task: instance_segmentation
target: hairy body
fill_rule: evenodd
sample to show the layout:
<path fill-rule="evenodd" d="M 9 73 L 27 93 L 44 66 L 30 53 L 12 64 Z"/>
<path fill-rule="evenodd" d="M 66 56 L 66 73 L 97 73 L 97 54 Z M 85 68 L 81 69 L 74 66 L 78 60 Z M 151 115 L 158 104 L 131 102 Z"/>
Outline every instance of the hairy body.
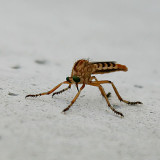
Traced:
<path fill-rule="evenodd" d="M 117 64 L 113 61 L 109 62 L 90 62 L 87 60 L 82 59 L 75 62 L 75 63 L 72 70 L 71 77 L 76 76 L 80 78 L 80 82 L 79 83 L 81 84 L 86 83 L 84 84 L 90 83 L 91 75 L 94 74 L 102 74 L 109 73 L 117 71 L 127 71 L 128 69 L 125 65 Z"/>
<path fill-rule="evenodd" d="M 138 104 L 142 104 L 143 103 L 138 101 L 134 102 L 130 102 L 126 100 L 122 99 L 118 91 L 113 83 L 113 82 L 106 80 L 100 81 L 99 82 L 95 76 L 91 76 L 94 74 L 104 74 L 119 71 L 128 71 L 128 69 L 125 65 L 117 64 L 117 63 L 113 61 L 101 62 L 88 62 L 90 61 L 83 59 L 79 59 L 81 60 L 76 61 L 72 69 L 71 76 L 66 78 L 66 81 L 62 82 L 52 89 L 50 91 L 38 94 L 32 95 L 28 95 L 25 97 L 35 97 L 43 95 L 47 95 L 53 93 L 52 96 L 52 97 L 57 94 L 59 94 L 71 88 L 71 85 L 74 84 L 76 85 L 78 92 L 74 98 L 71 102 L 69 106 L 62 111 L 65 112 L 71 107 L 78 97 L 83 89 L 84 89 L 85 85 L 89 85 L 98 87 L 100 91 L 102 96 L 105 98 L 108 105 L 111 110 L 122 117 L 125 116 L 120 112 L 119 112 L 113 108 L 108 99 L 108 98 L 110 95 L 110 93 L 106 94 L 101 84 L 103 84 L 107 83 L 111 84 L 119 100 L 124 102 L 125 103 L 132 105 Z M 60 91 L 56 92 L 54 92 L 55 90 L 59 88 L 62 84 L 68 84 L 68 87 Z M 79 84 L 82 84 L 81 89 L 80 87 L 80 91 L 78 87 Z"/>

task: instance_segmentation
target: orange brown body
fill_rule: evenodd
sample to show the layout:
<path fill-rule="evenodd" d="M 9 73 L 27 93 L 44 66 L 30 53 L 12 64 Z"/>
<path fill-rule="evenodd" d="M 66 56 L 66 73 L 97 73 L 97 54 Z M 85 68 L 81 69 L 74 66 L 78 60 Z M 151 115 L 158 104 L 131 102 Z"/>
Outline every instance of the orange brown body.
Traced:
<path fill-rule="evenodd" d="M 117 64 L 115 63 L 117 62 L 90 62 L 87 60 L 81 59 L 83 60 L 79 60 L 76 62 L 75 63 L 72 70 L 71 77 L 76 76 L 80 78 L 80 82 L 78 83 L 82 84 L 84 83 L 86 84 L 91 82 L 91 75 L 94 74 L 102 74 L 118 71 L 127 71 L 128 69 L 125 65 Z"/>
<path fill-rule="evenodd" d="M 89 85 L 98 87 L 100 91 L 102 96 L 105 98 L 107 103 L 111 110 L 122 117 L 123 117 L 123 113 L 119 112 L 112 107 L 108 99 L 109 95 L 110 97 L 110 93 L 108 94 L 106 94 L 103 87 L 102 88 L 102 84 L 108 83 L 111 84 L 119 100 L 124 102 L 125 103 L 133 105 L 138 104 L 142 104 L 142 103 L 138 101 L 136 102 L 130 102 L 123 99 L 122 98 L 120 95 L 113 82 L 106 80 L 100 81 L 99 82 L 95 76 L 91 76 L 94 74 L 104 74 L 113 72 L 118 71 L 127 71 L 128 69 L 125 65 L 117 64 L 117 63 L 113 61 L 103 62 L 88 62 L 90 61 L 83 59 L 81 59 L 74 63 L 74 65 L 71 74 L 71 76 L 66 78 L 66 81 L 63 82 L 59 84 L 51 90 L 47 92 L 42 93 L 33 95 L 28 95 L 25 97 L 35 97 L 43 95 L 47 95 L 53 93 L 52 98 L 55 94 L 59 94 L 71 88 L 71 85 L 74 84 L 76 85 L 78 92 L 74 98 L 71 102 L 69 106 L 62 111 L 65 112 L 71 107 L 78 97 L 83 89 L 84 89 L 85 85 Z M 60 91 L 56 92 L 54 92 L 55 90 L 59 88 L 62 84 L 68 84 L 68 87 Z M 80 87 L 80 91 L 78 87 L 79 84 L 82 84 L 81 89 Z"/>

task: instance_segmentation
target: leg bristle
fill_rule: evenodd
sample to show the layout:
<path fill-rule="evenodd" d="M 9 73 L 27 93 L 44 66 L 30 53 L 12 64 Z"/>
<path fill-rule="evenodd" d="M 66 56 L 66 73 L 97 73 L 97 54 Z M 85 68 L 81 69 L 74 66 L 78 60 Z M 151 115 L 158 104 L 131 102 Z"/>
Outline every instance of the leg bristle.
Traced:
<path fill-rule="evenodd" d="M 52 94 L 52 99 L 54 95 L 64 93 L 62 92 L 66 91 L 71 88 L 70 86 L 66 88 L 61 90 L 61 91 L 56 92 Z"/>
<path fill-rule="evenodd" d="M 128 105 L 133 105 L 140 104 L 144 104 L 142 102 L 138 101 L 136 102 L 128 102 Z"/>
<path fill-rule="evenodd" d="M 64 113 L 69 110 L 69 108 L 72 106 L 70 105 L 61 112 Z"/>
<path fill-rule="evenodd" d="M 120 112 L 116 111 L 115 113 L 118 115 L 120 115 L 123 119 L 124 115 Z"/>
<path fill-rule="evenodd" d="M 28 95 L 24 98 L 31 97 L 35 97 L 40 96 L 42 95 Z"/>

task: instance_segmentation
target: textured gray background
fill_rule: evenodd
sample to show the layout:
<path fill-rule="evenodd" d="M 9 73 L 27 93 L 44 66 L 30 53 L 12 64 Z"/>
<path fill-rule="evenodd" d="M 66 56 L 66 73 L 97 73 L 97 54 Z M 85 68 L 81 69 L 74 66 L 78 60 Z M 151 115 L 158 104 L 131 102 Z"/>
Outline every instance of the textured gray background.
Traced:
<path fill-rule="evenodd" d="M 160 74 L 159 70 L 160 66 L 160 0 L 124 0 L 120 1 L 116 0 L 84 0 L 79 1 L 75 0 L 16 0 L 12 1 L 6 0 L 0 0 L 0 160 L 83 160 L 81 159 L 89 160 L 107 160 L 156 160 L 160 159 L 160 96 Z M 143 102 L 143 105 L 135 106 L 129 106 L 118 101 L 110 85 L 104 85 L 106 92 L 111 91 L 113 96 L 110 99 L 111 104 L 119 111 L 123 113 L 125 117 L 122 119 L 115 115 L 107 106 L 106 102 L 101 96 L 98 89 L 94 87 L 87 86 L 71 109 L 64 115 L 60 113 L 70 102 L 77 92 L 75 87 L 65 93 L 55 96 L 53 99 L 49 96 L 24 99 L 25 95 L 32 93 L 37 93 L 49 90 L 69 76 L 74 62 L 80 58 L 88 58 L 92 61 L 116 61 L 119 63 L 127 65 L 129 69 L 128 73 L 119 72 L 111 74 L 96 76 L 101 80 L 105 79 L 112 80 L 117 87 L 122 97 L 128 100 L 139 100 Z"/>

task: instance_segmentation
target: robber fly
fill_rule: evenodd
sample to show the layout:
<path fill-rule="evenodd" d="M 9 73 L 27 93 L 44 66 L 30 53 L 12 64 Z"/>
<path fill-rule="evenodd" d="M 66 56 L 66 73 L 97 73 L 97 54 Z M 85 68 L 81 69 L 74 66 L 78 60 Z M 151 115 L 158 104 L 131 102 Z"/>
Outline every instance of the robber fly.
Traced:
<path fill-rule="evenodd" d="M 73 67 L 71 74 L 71 76 L 66 78 L 66 81 L 62 82 L 49 91 L 47 92 L 42 93 L 33 95 L 28 95 L 25 97 L 35 97 L 44 95 L 48 95 L 52 93 L 52 97 L 57 94 L 59 94 L 70 89 L 72 84 L 76 85 L 78 92 L 74 98 L 71 102 L 69 106 L 62 111 L 62 112 L 66 112 L 74 103 L 79 96 L 82 90 L 84 89 L 85 85 L 89 85 L 98 87 L 101 93 L 101 94 L 105 99 L 109 107 L 113 112 L 122 117 L 124 117 L 124 115 L 120 112 L 113 108 L 108 99 L 108 98 L 110 95 L 110 93 L 106 94 L 102 85 L 107 83 L 111 84 L 119 100 L 127 104 L 132 105 L 138 104 L 142 104 L 142 102 L 138 101 L 134 102 L 130 102 L 126 100 L 122 99 L 122 98 L 120 95 L 113 82 L 106 80 L 98 81 L 98 79 L 94 76 L 91 75 L 96 74 L 102 74 L 109 73 L 117 71 L 125 71 L 125 73 L 128 69 L 125 65 L 117 64 L 117 63 L 112 61 L 104 62 L 88 62 L 90 61 L 83 59 L 79 59 L 81 60 L 76 61 Z M 61 90 L 57 92 L 54 92 L 55 90 L 59 88 L 62 84 L 68 84 L 68 87 Z M 82 84 L 79 90 L 78 86 L 80 84 Z"/>

